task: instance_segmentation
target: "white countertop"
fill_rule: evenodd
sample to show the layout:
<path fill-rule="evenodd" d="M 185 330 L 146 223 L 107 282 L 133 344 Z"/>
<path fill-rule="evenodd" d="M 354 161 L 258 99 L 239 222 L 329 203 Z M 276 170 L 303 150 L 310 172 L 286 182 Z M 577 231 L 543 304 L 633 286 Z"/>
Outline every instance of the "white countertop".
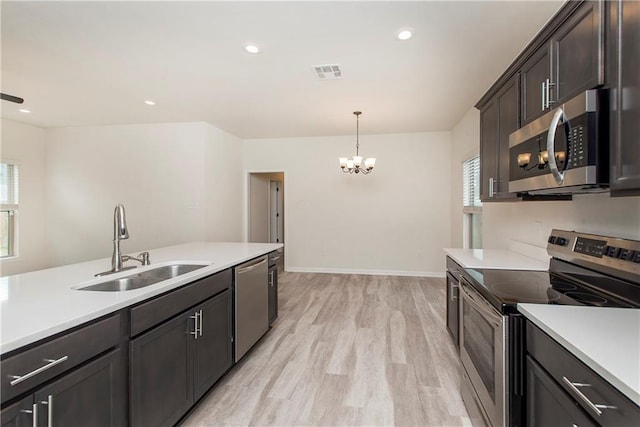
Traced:
<path fill-rule="evenodd" d="M 550 305 L 534 304 L 518 304 L 518 310 L 541 329 L 634 402 L 640 406 L 640 309 Z"/>
<path fill-rule="evenodd" d="M 172 289 L 280 248 L 283 244 L 253 243 L 196 242 L 150 250 L 151 265 L 96 278 L 94 274 L 111 269 L 111 258 L 97 260 L 0 278 L 0 355 L 121 309 Z M 80 291 L 72 288 L 96 283 L 132 274 L 174 262 L 207 264 L 204 268 L 136 290 L 116 292 Z M 134 261 L 125 265 L 136 265 Z"/>
<path fill-rule="evenodd" d="M 548 269 L 549 264 L 540 260 L 526 256 L 511 250 L 489 249 L 473 249 L 451 248 L 444 248 L 445 253 L 465 268 L 511 269 L 518 270 L 535 270 L 544 271 Z"/>

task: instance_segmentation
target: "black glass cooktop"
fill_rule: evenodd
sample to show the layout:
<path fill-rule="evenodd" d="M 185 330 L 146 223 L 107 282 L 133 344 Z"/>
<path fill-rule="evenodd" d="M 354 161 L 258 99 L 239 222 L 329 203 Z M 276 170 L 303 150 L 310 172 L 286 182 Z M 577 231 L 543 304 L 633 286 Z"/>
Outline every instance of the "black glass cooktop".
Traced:
<path fill-rule="evenodd" d="M 631 284 L 563 262 L 557 263 L 555 259 L 550 266 L 556 270 L 546 271 L 502 270 L 494 269 L 465 269 L 463 275 L 477 291 L 487 299 L 492 305 L 504 314 L 515 312 L 517 303 L 557 304 L 562 305 L 580 305 L 604 307 L 640 307 L 640 288 Z"/>

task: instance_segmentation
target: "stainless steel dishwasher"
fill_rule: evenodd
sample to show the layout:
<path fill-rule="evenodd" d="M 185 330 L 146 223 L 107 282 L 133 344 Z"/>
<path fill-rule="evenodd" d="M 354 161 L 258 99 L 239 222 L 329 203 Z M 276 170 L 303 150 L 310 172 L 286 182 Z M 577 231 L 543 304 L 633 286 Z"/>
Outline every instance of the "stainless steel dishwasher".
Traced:
<path fill-rule="evenodd" d="M 261 257 L 235 267 L 235 312 L 236 316 L 235 329 L 235 362 L 239 361 L 250 348 L 266 333 L 269 327 L 268 320 L 268 270 L 267 255 Z"/>

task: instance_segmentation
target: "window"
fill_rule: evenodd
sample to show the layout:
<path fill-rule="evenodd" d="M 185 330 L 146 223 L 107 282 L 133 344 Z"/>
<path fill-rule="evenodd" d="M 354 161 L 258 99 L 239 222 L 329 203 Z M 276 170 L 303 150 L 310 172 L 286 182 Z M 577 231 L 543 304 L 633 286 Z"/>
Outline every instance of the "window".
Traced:
<path fill-rule="evenodd" d="M 0 163 L 0 258 L 12 257 L 16 255 L 16 235 L 17 223 L 16 219 L 18 210 L 19 194 L 19 174 L 17 165 L 4 163 Z"/>
<path fill-rule="evenodd" d="M 480 157 L 475 157 L 463 162 L 463 207 L 464 223 L 463 225 L 464 247 L 473 249 L 482 248 L 482 204 L 480 200 L 480 180 L 479 176 L 480 170 Z"/>

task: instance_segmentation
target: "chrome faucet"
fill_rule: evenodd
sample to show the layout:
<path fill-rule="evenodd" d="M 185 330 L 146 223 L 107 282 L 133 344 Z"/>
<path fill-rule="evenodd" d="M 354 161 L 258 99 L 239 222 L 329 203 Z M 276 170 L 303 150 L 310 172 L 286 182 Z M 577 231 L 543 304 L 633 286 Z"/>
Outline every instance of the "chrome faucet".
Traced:
<path fill-rule="evenodd" d="M 100 276 L 118 272 L 129 269 L 136 268 L 136 266 L 131 266 L 123 267 L 123 263 L 129 260 L 135 260 L 140 262 L 143 266 L 150 264 L 149 256 L 149 252 L 142 252 L 137 258 L 129 255 L 122 255 L 120 249 L 120 240 L 124 240 L 129 238 L 129 235 L 126 223 L 125 207 L 121 204 L 118 204 L 115 209 L 114 214 L 114 233 L 113 244 L 112 269 L 108 271 L 96 274 L 95 276 Z"/>

